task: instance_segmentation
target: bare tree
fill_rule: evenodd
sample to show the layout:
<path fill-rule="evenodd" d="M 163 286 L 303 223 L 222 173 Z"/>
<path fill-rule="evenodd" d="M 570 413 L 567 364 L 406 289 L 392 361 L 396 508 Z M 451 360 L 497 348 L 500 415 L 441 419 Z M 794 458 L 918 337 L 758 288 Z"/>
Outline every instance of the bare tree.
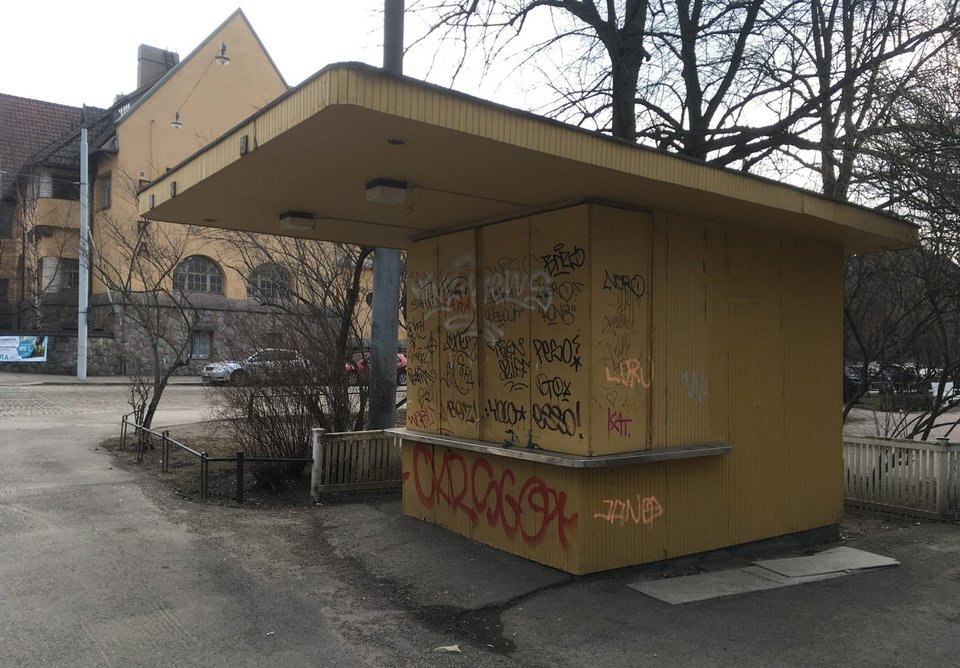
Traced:
<path fill-rule="evenodd" d="M 896 435 L 927 439 L 935 427 L 956 426 L 956 416 L 948 412 L 960 403 L 959 395 L 945 391 L 953 385 L 960 388 L 960 268 L 957 263 L 960 246 L 960 148 L 957 137 L 960 108 L 960 70 L 956 67 L 957 44 L 950 44 L 931 57 L 929 71 L 893 89 L 879 87 L 889 121 L 886 131 L 865 135 L 859 167 L 854 174 L 856 189 L 883 207 L 918 223 L 923 250 L 849 259 L 845 306 L 847 330 L 857 344 L 847 357 L 882 374 L 883 365 L 909 362 L 922 370 L 920 380 L 933 383 L 929 405 L 922 410 L 905 415 L 892 427 Z"/>
<path fill-rule="evenodd" d="M 74 305 L 79 251 L 76 229 L 79 219 L 78 184 L 64 177 L 59 177 L 43 169 L 32 173 L 28 172 L 16 185 L 15 215 L 19 256 L 17 264 L 18 302 L 16 319 L 18 327 L 40 329 L 50 325 L 50 319 L 56 320 L 52 311 L 55 306 L 63 306 L 64 295 L 72 297 L 66 301 Z M 41 204 L 44 200 L 53 203 L 41 210 Z"/>
<path fill-rule="evenodd" d="M 528 54 L 540 53 L 559 42 L 571 42 L 587 57 L 584 62 L 591 63 L 598 55 L 597 46 L 608 60 L 609 67 L 587 87 L 577 92 L 572 91 L 556 112 L 560 114 L 571 109 L 581 109 L 583 116 L 593 119 L 609 117 L 611 125 L 603 127 L 617 137 L 633 140 L 636 136 L 636 111 L 634 102 L 640 70 L 649 53 L 646 49 L 650 0 L 624 0 L 606 3 L 601 8 L 592 0 L 477 0 L 467 2 L 423 0 L 410 8 L 424 15 L 430 26 L 421 41 L 437 34 L 444 42 L 453 42 L 460 49 L 461 65 L 470 53 L 469 45 L 478 41 L 487 65 L 505 54 L 504 50 L 526 25 L 531 14 L 545 9 L 553 11 L 557 32 L 529 49 Z"/>
<path fill-rule="evenodd" d="M 196 295 L 175 285 L 173 272 L 189 255 L 188 248 L 197 235 L 195 228 L 166 225 L 143 220 L 129 221 L 102 214 L 97 221 L 96 246 L 91 263 L 91 271 L 105 286 L 114 317 L 115 333 L 118 337 L 128 373 L 133 381 L 130 402 L 142 425 L 149 427 L 167 384 L 174 373 L 189 364 L 193 355 L 191 334 L 202 314 L 202 305 L 196 302 Z"/>
<path fill-rule="evenodd" d="M 248 296 L 272 310 L 277 324 L 272 327 L 288 333 L 280 344 L 297 349 L 310 363 L 309 368 L 315 375 L 311 383 L 305 377 L 300 384 L 315 386 L 324 397 L 309 406 L 319 426 L 334 430 L 363 429 L 366 419 L 366 388 L 359 387 L 357 402 L 351 400 L 348 374 L 345 364 L 352 351 L 360 347 L 369 329 L 369 311 L 362 307 L 361 293 L 369 276 L 373 248 L 286 237 L 274 237 L 245 233 L 228 233 L 208 230 L 207 234 L 230 251 L 227 255 L 237 258 L 233 268 L 243 276 L 248 286 Z"/>
<path fill-rule="evenodd" d="M 461 64 L 474 53 L 468 45 L 477 43 L 486 66 L 505 56 L 508 48 L 537 14 L 549 13 L 555 32 L 511 53 L 528 63 L 533 63 L 553 84 L 556 101 L 548 107 L 549 114 L 700 159 L 748 170 L 784 170 L 774 159 L 781 154 L 802 171 L 818 173 L 824 193 L 844 199 L 860 148 L 860 135 L 885 118 L 877 86 L 907 81 L 926 70 L 928 59 L 956 36 L 958 21 L 955 0 L 740 0 L 611 0 L 603 4 L 590 0 L 425 0 L 415 5 L 430 27 L 421 41 L 437 37 L 457 45 Z"/>

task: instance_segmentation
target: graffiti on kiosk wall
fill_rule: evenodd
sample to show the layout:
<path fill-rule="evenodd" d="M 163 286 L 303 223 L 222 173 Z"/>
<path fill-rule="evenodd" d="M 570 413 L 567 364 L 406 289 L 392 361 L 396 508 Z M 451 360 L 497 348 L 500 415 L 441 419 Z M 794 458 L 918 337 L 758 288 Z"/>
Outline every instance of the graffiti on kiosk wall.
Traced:
<path fill-rule="evenodd" d="M 544 374 L 539 374 L 536 379 L 536 389 L 540 396 L 545 397 L 552 402 L 569 402 L 571 395 L 571 381 L 565 379 L 559 376 L 550 377 Z"/>
<path fill-rule="evenodd" d="M 416 276 L 413 305 L 424 307 L 423 317 L 439 314 L 440 341 L 443 365 L 421 375 L 415 370 L 407 374 L 413 384 L 440 381 L 442 400 L 435 398 L 439 412 L 463 421 L 487 420 L 512 428 L 529 418 L 536 429 L 571 438 L 583 438 L 580 397 L 574 396 L 572 374 L 580 373 L 584 365 L 581 334 L 563 330 L 576 324 L 577 308 L 586 291 L 587 251 L 575 243 L 559 241 L 547 253 L 499 256 L 479 269 L 483 288 L 479 305 L 475 283 L 477 273 L 472 257 L 466 256 L 434 277 Z M 636 411 L 626 410 L 625 404 L 638 405 L 635 391 L 651 388 L 653 373 L 645 356 L 632 339 L 643 334 L 641 304 L 648 287 L 643 274 L 620 267 L 602 268 L 602 283 L 594 287 L 609 296 L 597 315 L 602 319 L 600 343 L 609 353 L 596 361 L 600 363 L 608 408 L 608 433 L 629 438 Z M 489 395 L 479 407 L 473 399 L 477 387 L 478 331 L 496 363 L 497 378 L 484 379 L 485 383 L 499 380 L 507 394 L 531 389 L 530 403 Z M 549 326 L 559 326 L 554 336 L 531 337 L 509 327 L 533 316 Z M 436 366 L 439 362 L 432 334 L 425 334 L 415 362 Z M 704 396 L 704 388 L 698 386 L 689 396 Z M 414 325 L 413 338 L 420 333 Z"/>
<path fill-rule="evenodd" d="M 615 411 L 608 408 L 607 420 L 608 428 L 608 433 L 615 433 L 622 437 L 626 438 L 630 436 L 629 427 L 633 420 L 629 418 L 625 417 L 624 413 L 620 411 Z"/>
<path fill-rule="evenodd" d="M 524 337 L 513 339 L 504 339 L 496 341 L 491 347 L 496 355 L 500 379 L 509 391 L 527 389 L 528 385 L 526 381 L 530 368 L 527 343 Z"/>
<path fill-rule="evenodd" d="M 515 426 L 526 419 L 526 407 L 517 404 L 513 401 L 498 399 L 488 399 L 486 407 L 484 411 L 484 417 L 491 419 L 496 423 L 508 426 Z"/>
<path fill-rule="evenodd" d="M 637 298 L 642 297 L 645 291 L 645 282 L 643 278 L 640 274 L 634 274 L 630 275 L 626 274 L 611 273 L 610 271 L 605 271 L 605 276 L 603 285 L 603 289 L 630 293 L 633 297 Z"/>
<path fill-rule="evenodd" d="M 576 300 L 584 288 L 583 283 L 578 281 L 553 279 L 555 282 L 552 289 L 553 298 L 548 306 L 542 310 L 542 316 L 545 323 L 549 325 L 573 325 L 576 319 Z"/>
<path fill-rule="evenodd" d="M 582 365 L 581 356 L 581 346 L 578 334 L 571 338 L 547 339 L 533 338 L 533 349 L 539 364 L 556 363 L 571 367 L 575 371 L 579 371 Z"/>
<path fill-rule="evenodd" d="M 631 389 L 638 387 L 649 389 L 651 386 L 651 381 L 645 378 L 644 371 L 641 361 L 637 359 L 627 359 L 622 361 L 612 370 L 608 367 L 605 368 L 605 381 L 621 385 L 626 388 Z"/>
<path fill-rule="evenodd" d="M 708 394 L 708 381 L 705 373 L 700 373 L 684 371 L 681 376 L 682 381 L 684 385 L 688 399 L 697 401 L 702 404 L 707 398 Z"/>
<path fill-rule="evenodd" d="M 428 403 L 421 403 L 421 408 L 415 410 L 411 410 L 408 416 L 408 420 L 411 425 L 417 429 L 428 430 L 432 428 L 436 423 L 435 409 Z"/>
<path fill-rule="evenodd" d="M 484 457 L 477 455 L 469 465 L 463 454 L 445 449 L 439 462 L 435 460 L 433 448 L 419 443 L 414 446 L 412 458 L 412 469 L 403 473 L 404 485 L 411 479 L 419 502 L 427 510 L 441 505 L 466 516 L 473 524 L 484 520 L 490 527 L 500 529 L 509 538 L 520 536 L 525 543 L 532 546 L 538 545 L 550 534 L 555 535 L 562 548 L 569 547 L 570 533 L 577 528 L 578 516 L 576 512 L 568 514 L 566 492 L 556 489 L 540 477 L 530 476 L 520 480 L 511 468 L 506 467 L 497 475 L 492 464 Z"/>
<path fill-rule="evenodd" d="M 574 246 L 570 248 L 566 247 L 565 243 L 561 242 L 553 246 L 553 252 L 542 256 L 544 268 L 551 277 L 555 277 L 570 274 L 574 271 L 584 266 L 586 258 L 585 251 L 581 248 Z"/>
<path fill-rule="evenodd" d="M 527 312 L 545 312 L 552 304 L 554 296 L 553 282 L 549 274 L 536 265 L 536 258 L 530 255 L 521 257 L 502 257 L 492 264 L 484 268 L 485 321 L 489 324 L 501 324 L 519 321 Z"/>
<path fill-rule="evenodd" d="M 648 526 L 653 524 L 655 520 L 664 514 L 663 508 L 655 496 L 642 497 L 638 494 L 635 501 L 631 498 L 619 499 L 604 499 L 603 502 L 606 506 L 606 511 L 593 514 L 595 519 L 599 519 L 608 522 L 612 525 L 618 523 L 623 526 L 630 522 L 636 525 Z"/>
<path fill-rule="evenodd" d="M 544 431 L 556 432 L 564 436 L 574 436 L 579 435 L 580 440 L 584 437 L 580 432 L 582 425 L 580 400 L 570 405 L 563 405 L 551 403 L 543 403 L 533 402 L 532 407 L 532 419 L 537 428 Z"/>

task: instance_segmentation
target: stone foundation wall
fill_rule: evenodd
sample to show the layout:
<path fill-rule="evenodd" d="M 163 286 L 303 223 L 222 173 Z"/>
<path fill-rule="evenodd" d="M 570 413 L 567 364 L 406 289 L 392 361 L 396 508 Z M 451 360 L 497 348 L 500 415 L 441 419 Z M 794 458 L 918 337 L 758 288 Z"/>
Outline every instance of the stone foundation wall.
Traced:
<path fill-rule="evenodd" d="M 31 363 L 19 362 L 0 362 L 0 372 L 49 374 L 60 375 L 72 375 L 76 373 L 77 351 L 77 333 L 22 331 L 4 332 L 9 335 L 48 336 L 47 361 Z M 119 375 L 121 366 L 115 339 L 111 334 L 95 333 L 88 336 L 87 374 L 91 376 Z"/>
<path fill-rule="evenodd" d="M 266 310 L 250 308 L 249 303 L 239 300 L 223 300 L 199 311 L 196 322 L 188 329 L 177 310 L 170 308 L 167 312 L 165 325 L 172 341 L 180 342 L 192 331 L 210 332 L 212 336 L 210 353 L 207 357 L 193 360 L 186 366 L 176 371 L 175 375 L 186 376 L 199 374 L 202 367 L 212 361 L 232 358 L 244 351 L 234 349 L 244 338 L 244 333 L 250 330 L 274 331 L 279 329 L 274 314 Z M 149 368 L 153 356 L 149 334 L 130 319 L 123 306 L 106 303 L 95 303 L 91 308 L 89 323 L 87 370 L 88 376 L 127 375 L 140 365 Z M 77 336 L 75 331 L 41 330 L 2 331 L 7 335 L 48 335 L 48 358 L 46 363 L 0 363 L 0 372 L 5 372 L 71 375 L 76 373 L 76 356 Z M 161 343 L 161 357 L 171 361 L 176 352 L 169 346 Z"/>

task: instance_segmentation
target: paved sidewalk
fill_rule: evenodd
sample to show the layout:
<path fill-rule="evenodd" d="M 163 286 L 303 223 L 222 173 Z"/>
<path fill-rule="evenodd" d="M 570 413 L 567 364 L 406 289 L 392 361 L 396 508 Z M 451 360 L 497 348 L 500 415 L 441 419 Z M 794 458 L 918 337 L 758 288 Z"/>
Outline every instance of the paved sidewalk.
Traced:
<path fill-rule="evenodd" d="M 109 385 L 125 386 L 133 384 L 129 376 L 89 376 L 84 380 L 79 380 L 73 375 L 4 372 L 0 369 L 0 386 L 19 385 Z M 190 375 L 188 376 L 174 376 L 169 380 L 169 385 L 202 385 L 198 375 Z"/>
<path fill-rule="evenodd" d="M 805 549 L 770 546 L 734 549 L 578 578 L 493 549 L 436 526 L 404 516 L 396 496 L 349 498 L 317 506 L 222 505 L 186 500 L 145 469 L 122 469 L 96 444 L 116 432 L 127 389 L 90 381 L 90 390 L 77 391 L 71 378 L 55 377 L 64 387 L 29 386 L 51 376 L 0 374 L 0 516 L 0 666 L 206 665 L 271 666 L 439 666 L 605 667 L 956 666 L 960 646 L 960 526 L 849 512 L 843 527 L 844 541 L 811 549 L 845 545 L 898 560 L 902 566 L 797 586 L 672 606 L 634 591 L 629 584 L 743 567 L 755 559 L 803 556 Z M 164 424 L 202 419 L 207 390 L 180 385 L 164 396 Z M 457 645 L 461 654 L 435 651 Z"/>

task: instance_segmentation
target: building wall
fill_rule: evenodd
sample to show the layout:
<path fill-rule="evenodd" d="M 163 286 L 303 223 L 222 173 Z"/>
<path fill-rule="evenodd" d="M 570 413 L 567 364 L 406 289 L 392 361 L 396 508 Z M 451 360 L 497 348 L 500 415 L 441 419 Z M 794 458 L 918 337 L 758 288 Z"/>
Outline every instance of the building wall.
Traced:
<path fill-rule="evenodd" d="M 117 152 L 91 145 L 91 214 L 94 245 L 104 260 L 123 276 L 130 266 L 131 248 L 122 245 L 136 239 L 138 222 L 137 193 L 141 185 L 164 172 L 287 90 L 284 82 L 244 18 L 238 14 L 226 23 L 139 105 L 126 113 L 116 126 Z M 0 305 L 0 327 L 35 327 L 31 299 L 41 302 L 42 327 L 56 329 L 77 327 L 76 290 L 60 291 L 59 258 L 79 258 L 79 201 L 62 197 L 76 197 L 76 189 L 64 194 L 79 174 L 38 168 L 37 180 L 24 185 L 28 200 L 19 203 L 18 210 L 30 217 L 27 221 L 16 220 L 15 230 L 39 228 L 40 233 L 29 238 L 26 251 L 26 298 L 19 323 L 14 316 L 20 289 L 18 266 L 24 251 L 20 238 L 0 241 L 0 277 L 8 280 L 8 305 Z M 155 223 L 155 239 L 170 239 L 176 244 L 185 243 L 181 258 L 197 253 L 212 258 L 224 275 L 224 300 L 232 306 L 223 312 L 212 309 L 208 325 L 214 333 L 214 344 L 228 341 L 234 331 L 235 313 L 258 312 L 257 305 L 246 300 L 246 283 L 236 268 L 243 262 L 226 247 L 195 236 L 187 227 Z M 114 299 L 93 271 L 91 275 L 91 303 Z M 224 67 L 212 61 L 222 41 L 227 44 L 231 63 Z M 100 317 L 93 329 L 113 333 L 111 319 Z M 179 131 L 169 125 L 178 109 L 184 125 Z M 109 175 L 110 191 L 109 207 L 104 200 L 104 182 Z M 124 348 L 129 356 L 138 344 L 136 335 Z M 49 373 L 60 373 L 60 364 L 41 365 Z M 110 366 L 110 373 L 121 373 L 119 362 Z M 112 228 L 119 230 L 120 244 L 108 230 Z M 35 293 L 43 285 L 47 294 Z M 89 373 L 99 374 L 94 364 Z"/>
<path fill-rule="evenodd" d="M 469 535 L 484 532 L 484 541 L 555 566 L 575 562 L 585 572 L 679 555 L 839 523 L 842 508 L 840 399 L 842 255 L 838 247 L 656 210 L 651 214 L 584 205 L 417 243 L 409 254 L 408 425 L 410 429 L 498 443 L 515 439 L 519 448 L 530 441 L 544 449 L 588 456 L 715 442 L 730 442 L 733 452 L 726 456 L 581 473 L 572 487 L 564 470 L 517 462 L 509 480 L 536 479 L 567 498 L 566 510 L 577 516 L 582 539 L 568 544 L 578 555 L 557 562 L 554 545 L 540 548 L 514 536 L 492 538 L 498 529 L 472 523 Z M 405 487 L 405 512 L 458 529 L 458 506 L 443 499 L 430 507 Z M 620 520 L 616 512 L 655 505 L 660 509 L 655 522 Z M 444 480 L 443 452 L 432 456 L 436 481 Z M 411 481 L 422 475 L 408 458 L 405 469 Z M 608 502 L 617 503 L 614 515 L 604 509 Z M 471 454 L 463 464 L 472 471 Z"/>
<path fill-rule="evenodd" d="M 94 235 L 98 250 L 111 265 L 120 266 L 129 261 L 113 243 L 99 243 L 110 225 L 126 226 L 129 235 L 135 235 L 138 220 L 137 191 L 141 185 L 159 176 L 286 91 L 286 86 L 244 18 L 238 15 L 224 25 L 140 104 L 123 116 L 117 126 L 118 154 L 100 156 L 92 192 L 94 196 Z M 225 297 L 239 299 L 246 297 L 246 284 L 231 267 L 239 263 L 221 247 L 212 246 L 208 240 L 192 238 L 186 245 L 185 255 L 202 254 L 216 261 L 224 273 Z M 157 235 L 177 238 L 189 234 L 186 227 L 162 223 L 152 223 L 166 229 Z M 104 209 L 101 201 L 103 180 L 109 173 L 112 186 L 111 208 Z M 212 62 L 222 42 L 227 44 L 231 63 L 225 66 Z M 183 126 L 179 129 L 171 128 L 171 122 L 179 109 Z M 105 290 L 98 280 L 92 285 L 95 294 Z"/>

